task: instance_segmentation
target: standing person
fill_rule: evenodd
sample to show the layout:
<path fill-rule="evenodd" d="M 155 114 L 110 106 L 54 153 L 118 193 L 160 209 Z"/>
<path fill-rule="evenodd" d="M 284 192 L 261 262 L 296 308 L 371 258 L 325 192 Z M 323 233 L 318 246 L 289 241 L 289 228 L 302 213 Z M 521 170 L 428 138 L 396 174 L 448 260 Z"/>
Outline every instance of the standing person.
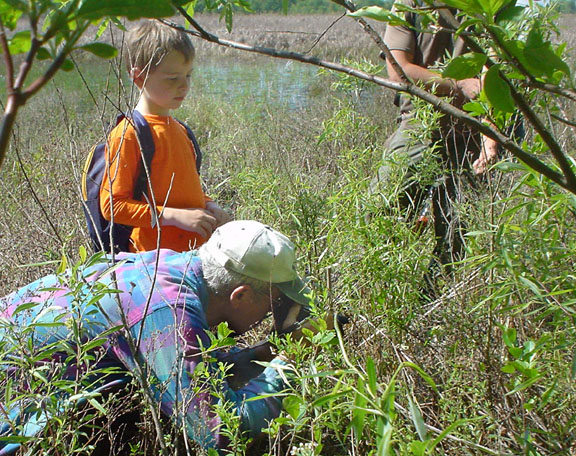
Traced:
<path fill-rule="evenodd" d="M 230 216 L 205 194 L 196 166 L 196 152 L 185 128 L 171 116 L 171 111 L 180 107 L 190 88 L 190 81 L 195 53 L 194 47 L 187 34 L 157 21 L 149 20 L 140 23 L 129 31 L 126 41 L 128 73 L 140 92 L 140 97 L 136 107 L 149 124 L 155 149 L 150 168 L 150 183 L 151 191 L 147 192 L 149 203 L 143 197 L 140 201 L 134 198 L 135 183 L 140 172 L 142 159 L 137 135 L 129 119 L 124 119 L 110 133 L 107 144 L 107 168 L 101 185 L 100 196 L 101 212 L 105 218 L 119 224 L 134 227 L 131 234 L 130 251 L 145 251 L 157 248 L 159 242 L 159 247 L 182 251 L 197 248 L 209 238 L 215 228 L 230 220 Z M 154 204 L 158 220 L 152 212 L 150 204 Z"/>
<path fill-rule="evenodd" d="M 415 121 L 415 108 L 407 95 L 398 95 L 395 102 L 400 108 L 399 125 L 394 134 L 388 139 L 384 156 L 385 164 L 381 166 L 372 184 L 372 191 L 390 179 L 393 161 L 406 166 L 406 173 L 403 180 L 398 204 L 408 212 L 407 219 L 414 219 L 422 208 L 425 199 L 431 194 L 436 242 L 433 264 L 448 264 L 459 259 L 463 253 L 462 229 L 454 211 L 454 203 L 460 199 L 462 171 L 472 168 L 476 174 L 484 173 L 488 165 L 497 158 L 497 147 L 495 142 L 472 131 L 465 125 L 447 116 L 440 118 L 438 129 L 427 136 L 420 125 Z M 455 40 L 448 24 L 440 16 L 434 33 L 419 30 L 420 26 L 417 13 L 407 12 L 404 16 L 410 25 L 387 25 L 384 40 L 392 55 L 407 77 L 415 83 L 420 84 L 440 96 L 452 97 L 454 104 L 459 107 L 479 94 L 481 87 L 481 79 L 473 78 L 456 81 L 442 77 L 435 69 L 439 66 L 447 55 L 458 56 L 464 52 L 464 42 L 460 39 Z M 441 178 L 433 185 L 418 182 L 418 168 L 429 155 L 441 163 L 444 170 Z M 404 82 L 391 60 L 386 59 L 388 75 L 392 81 Z M 422 2 L 412 0 L 400 0 L 404 4 L 413 8 L 420 7 Z"/>
<path fill-rule="evenodd" d="M 1 406 L 0 436 L 28 436 L 40 433 L 52 417 L 42 404 L 57 401 L 66 402 L 70 389 L 58 392 L 47 386 L 49 393 L 33 389 L 27 381 L 29 358 L 46 364 L 41 376 L 54 377 L 55 384 L 67 385 L 64 379 L 76 380 L 74 390 L 88 391 L 96 385 L 108 384 L 129 372 L 147 374 L 152 396 L 162 413 L 184 428 L 189 438 L 204 448 L 227 448 L 230 429 L 224 428 L 216 407 L 224 407 L 239 418 L 239 434 L 256 437 L 281 410 L 282 398 L 278 393 L 287 387 L 286 374 L 279 374 L 286 362 L 274 356 L 269 344 L 260 344 L 235 356 L 207 350 L 215 338 L 210 331 L 224 321 L 237 334 L 242 334 L 266 317 L 279 299 L 289 303 L 277 327 L 288 330 L 296 321 L 296 315 L 309 301 L 305 284 L 296 272 L 294 246 L 286 236 L 256 221 L 234 221 L 221 226 L 198 251 L 176 252 L 164 249 L 141 253 L 119 253 L 113 268 L 105 262 L 57 276 L 46 276 L 0 300 L 0 331 L 3 353 L 3 369 L 11 370 L 11 394 L 2 396 L 10 403 Z M 225 359 L 236 364 L 233 371 L 254 373 L 236 381 L 240 388 L 233 390 L 216 359 Z M 75 365 L 70 353 L 79 353 L 87 343 L 93 347 L 81 365 Z M 19 446 L 1 439 L 0 456 L 12 454 Z M 27 409 L 13 398 L 20 395 L 36 399 Z M 266 369 L 251 369 L 251 360 L 272 361 Z M 116 367 L 115 373 L 99 371 L 97 366 Z M 51 358 L 39 360 L 37 353 L 45 353 Z M 88 368 L 86 358 L 98 364 Z M 81 287 L 73 281 L 75 271 Z M 41 401 L 42 393 L 50 396 Z M 101 345 L 90 343 L 101 340 Z"/>

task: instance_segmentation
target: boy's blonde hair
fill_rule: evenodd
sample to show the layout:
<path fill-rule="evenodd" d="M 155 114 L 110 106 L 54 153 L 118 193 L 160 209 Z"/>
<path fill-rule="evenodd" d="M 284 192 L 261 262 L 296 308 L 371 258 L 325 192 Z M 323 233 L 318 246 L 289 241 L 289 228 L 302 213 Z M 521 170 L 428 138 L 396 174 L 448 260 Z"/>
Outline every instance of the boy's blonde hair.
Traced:
<path fill-rule="evenodd" d="M 128 54 L 128 59 L 126 60 L 127 68 L 129 72 L 134 68 L 153 70 L 157 67 L 165 56 L 172 51 L 178 51 L 184 56 L 187 62 L 194 58 L 195 54 L 195 49 L 188 35 L 184 32 L 171 27 L 155 20 L 146 20 L 141 22 L 129 31 L 126 38 L 126 46 Z"/>

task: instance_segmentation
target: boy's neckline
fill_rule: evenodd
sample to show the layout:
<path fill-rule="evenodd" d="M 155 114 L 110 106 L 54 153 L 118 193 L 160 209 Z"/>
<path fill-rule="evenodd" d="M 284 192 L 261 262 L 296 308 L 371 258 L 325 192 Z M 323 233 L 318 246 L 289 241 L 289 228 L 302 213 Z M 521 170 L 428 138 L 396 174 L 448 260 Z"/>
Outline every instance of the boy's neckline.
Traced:
<path fill-rule="evenodd" d="M 160 121 L 164 121 L 169 122 L 175 118 L 171 115 L 167 115 L 149 114 L 142 114 L 145 118 Z"/>

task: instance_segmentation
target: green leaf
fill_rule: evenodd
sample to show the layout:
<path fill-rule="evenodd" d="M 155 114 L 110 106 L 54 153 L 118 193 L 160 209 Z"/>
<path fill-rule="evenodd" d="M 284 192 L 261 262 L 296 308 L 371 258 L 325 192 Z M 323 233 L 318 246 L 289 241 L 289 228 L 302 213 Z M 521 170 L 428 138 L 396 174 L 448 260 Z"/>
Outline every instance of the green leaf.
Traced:
<path fill-rule="evenodd" d="M 410 443 L 410 449 L 413 456 L 425 456 L 428 444 L 429 443 L 415 440 Z"/>
<path fill-rule="evenodd" d="M 306 407 L 302 399 L 299 396 L 291 395 L 284 398 L 283 403 L 283 407 L 286 411 L 294 420 L 298 420 L 304 413 L 306 409 Z"/>
<path fill-rule="evenodd" d="M 25 53 L 29 51 L 31 47 L 31 34 L 29 30 L 18 32 L 9 40 L 9 50 L 12 55 Z"/>
<path fill-rule="evenodd" d="M 8 2 L 0 2 L 0 19 L 5 28 L 12 30 L 16 28 L 19 19 L 23 13 L 23 12 L 27 10 L 27 4 L 24 2 L 16 2 L 21 4 L 21 9 L 16 8 L 9 5 Z"/>
<path fill-rule="evenodd" d="M 474 116 L 481 116 L 486 115 L 487 111 L 483 104 L 477 101 L 474 101 L 464 104 L 462 108 L 469 113 Z"/>
<path fill-rule="evenodd" d="M 81 346 L 84 351 L 89 351 L 94 349 L 100 347 L 105 344 L 108 340 L 107 338 L 99 338 L 91 341 Z"/>
<path fill-rule="evenodd" d="M 434 381 L 430 375 L 425 372 L 422 368 L 415 364 L 411 362 L 403 362 L 401 366 L 405 366 L 410 367 L 418 372 L 422 379 L 436 392 L 438 392 L 438 389 Z"/>
<path fill-rule="evenodd" d="M 377 384 L 376 371 L 374 361 L 371 357 L 368 357 L 366 364 L 366 368 L 368 380 L 368 383 L 369 389 L 371 393 L 376 394 L 376 388 Z"/>
<path fill-rule="evenodd" d="M 528 388 L 540 380 L 544 377 L 541 373 L 540 375 L 534 376 L 530 378 L 526 381 L 518 385 L 512 390 L 506 393 L 506 396 L 511 395 L 517 392 L 524 390 Z"/>
<path fill-rule="evenodd" d="M 541 297 L 542 297 L 542 295 L 540 287 L 535 283 L 529 279 L 523 276 L 519 276 L 518 278 L 521 283 L 527 288 L 531 290 L 536 296 Z"/>
<path fill-rule="evenodd" d="M 495 163 L 494 168 L 502 172 L 526 171 L 526 166 L 520 163 L 516 162 L 500 162 L 496 164 Z"/>
<path fill-rule="evenodd" d="M 416 429 L 419 436 L 422 441 L 428 440 L 428 435 L 425 423 L 422 415 L 420 410 L 418 406 L 415 402 L 411 394 L 409 394 L 408 397 L 409 402 L 409 406 L 411 417 Z"/>
<path fill-rule="evenodd" d="M 503 332 L 502 336 L 504 342 L 507 347 L 514 347 L 516 346 L 517 336 L 517 332 L 515 328 L 507 328 L 503 326 L 501 328 Z"/>
<path fill-rule="evenodd" d="M 484 11 L 490 16 L 494 16 L 504 7 L 510 4 L 511 0 L 485 0 L 482 2 L 480 2 L 484 8 Z"/>
<path fill-rule="evenodd" d="M 84 263 L 86 262 L 87 256 L 87 251 L 84 245 L 80 245 L 79 250 L 79 257 L 81 262 Z"/>
<path fill-rule="evenodd" d="M 13 313 L 13 315 L 15 315 L 23 311 L 36 307 L 40 305 L 40 303 L 34 302 L 30 302 L 28 303 L 24 303 L 17 306 Z"/>
<path fill-rule="evenodd" d="M 113 58 L 117 55 L 118 51 L 115 47 L 106 43 L 96 42 L 80 46 L 79 48 L 87 51 L 99 57 L 108 59 Z"/>
<path fill-rule="evenodd" d="M 73 71 L 75 67 L 73 63 L 70 59 L 66 59 L 63 63 L 61 67 L 62 70 L 68 72 Z"/>
<path fill-rule="evenodd" d="M 485 55 L 477 53 L 468 53 L 455 58 L 447 65 L 442 74 L 443 78 L 450 78 L 458 80 L 466 79 L 475 77 L 481 72 L 482 68 L 486 62 L 487 58 Z"/>
<path fill-rule="evenodd" d="M 346 391 L 342 391 L 334 393 L 329 394 L 325 396 L 323 396 L 313 401 L 311 405 L 313 407 L 320 407 L 327 403 L 332 401 L 338 398 L 348 394 L 351 390 L 344 390 Z"/>
<path fill-rule="evenodd" d="M 517 371 L 513 363 L 508 363 L 501 368 L 501 370 L 503 373 L 512 374 Z"/>
<path fill-rule="evenodd" d="M 505 46 L 535 77 L 547 76 L 549 78 L 555 78 L 554 73 L 558 71 L 569 76 L 570 72 L 568 65 L 558 56 L 550 42 L 545 40 L 545 36 L 539 22 L 536 22 L 534 26 L 528 34 L 527 39 L 523 42 L 506 43 Z M 557 52 L 562 52 L 563 47 L 559 47 Z"/>
<path fill-rule="evenodd" d="M 443 0 L 443 3 L 451 7 L 456 8 L 471 15 L 477 14 L 481 14 L 485 12 L 483 4 L 478 0 Z"/>
<path fill-rule="evenodd" d="M 546 75 L 553 78 L 555 72 L 559 71 L 567 75 L 570 74 L 569 66 L 556 54 L 550 42 L 541 42 L 537 39 L 531 40 L 530 37 L 533 33 L 531 30 L 524 51 L 524 56 L 527 62 L 529 62 L 529 68 L 534 68 Z"/>
<path fill-rule="evenodd" d="M 28 436 L 13 435 L 9 436 L 0 436 L 0 441 L 11 443 L 25 443 L 38 438 L 37 436 Z"/>
<path fill-rule="evenodd" d="M 428 451 L 429 449 L 429 454 L 434 454 L 433 451 L 436 446 L 447 436 L 452 432 L 452 430 L 463 424 L 470 422 L 471 420 L 464 419 L 460 419 L 452 423 L 437 436 L 432 442 L 429 446 Z"/>
<path fill-rule="evenodd" d="M 352 424 L 354 431 L 356 435 L 356 439 L 360 440 L 361 439 L 364 427 L 364 421 L 366 413 L 367 413 L 365 409 L 367 402 L 367 400 L 364 394 L 365 392 L 365 386 L 364 381 L 360 378 L 358 378 L 358 386 L 354 401 L 354 405 L 352 415 Z"/>
<path fill-rule="evenodd" d="M 524 7 L 520 6 L 510 6 L 502 10 L 498 15 L 497 22 L 498 24 L 508 22 L 516 22 L 522 19 L 524 11 Z"/>
<path fill-rule="evenodd" d="M 519 358 L 521 357 L 523 352 L 522 348 L 518 347 L 511 346 L 507 348 L 509 352 L 514 358 Z M 517 368 L 522 366 L 521 365 L 521 364 L 516 363 L 515 365 Z"/>
<path fill-rule="evenodd" d="M 107 411 L 106 410 L 97 400 L 93 398 L 89 398 L 88 401 L 96 410 L 100 411 L 102 415 L 107 415 Z"/>
<path fill-rule="evenodd" d="M 540 402 L 538 406 L 538 410 L 539 410 L 546 406 L 549 402 L 556 390 L 557 382 L 558 381 L 554 381 L 553 385 L 548 388 L 542 396 Z"/>
<path fill-rule="evenodd" d="M 193 17 L 195 13 L 195 10 L 196 2 L 191 2 L 185 9 L 186 13 L 191 17 Z M 186 24 L 188 24 L 188 21 L 186 21 Z"/>
<path fill-rule="evenodd" d="M 28 2 L 21 0 L 3 0 L 0 4 L 0 13 L 4 14 L 4 13 L 13 9 L 25 13 L 29 13 Z"/>
<path fill-rule="evenodd" d="M 56 271 L 56 274 L 61 275 L 59 274 L 63 274 L 66 270 L 68 266 L 68 261 L 66 255 L 62 255 L 62 257 L 60 261 L 60 263 Z"/>
<path fill-rule="evenodd" d="M 510 92 L 510 89 L 506 83 L 501 77 L 499 73 L 499 68 L 496 64 L 489 69 L 485 76 L 483 90 L 489 102 L 496 110 L 504 112 L 514 112 L 516 108 Z"/>
<path fill-rule="evenodd" d="M 366 18 L 370 18 L 378 21 L 387 22 L 391 25 L 403 25 L 409 27 L 413 27 L 409 22 L 394 14 L 390 10 L 377 6 L 369 6 L 358 9 L 354 12 L 348 12 L 347 14 L 348 16 L 357 18 L 359 17 Z"/>
<path fill-rule="evenodd" d="M 125 17 L 130 20 L 135 20 L 141 18 L 155 18 L 168 17 L 173 15 L 175 11 L 173 6 L 170 0 L 82 0 L 77 13 L 78 17 L 83 19 L 94 20 L 109 16 L 116 16 Z"/>

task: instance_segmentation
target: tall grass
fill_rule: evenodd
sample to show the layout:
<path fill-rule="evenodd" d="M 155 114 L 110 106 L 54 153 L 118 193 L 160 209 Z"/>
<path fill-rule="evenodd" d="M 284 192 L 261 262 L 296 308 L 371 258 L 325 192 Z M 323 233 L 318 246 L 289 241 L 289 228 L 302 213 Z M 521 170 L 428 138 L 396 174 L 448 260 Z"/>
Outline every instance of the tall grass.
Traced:
<path fill-rule="evenodd" d="M 443 282 L 441 298 L 433 301 L 422 299 L 422 280 L 433 246 L 432 231 L 414 232 L 392 205 L 382 216 L 365 218 L 390 203 L 390 193 L 370 194 L 367 187 L 379 164 L 386 137 L 396 128 L 392 94 L 379 89 L 358 87 L 333 75 L 320 74 L 309 105 L 300 110 L 230 101 L 225 97 L 205 97 L 198 86 L 176 116 L 191 123 L 206 153 L 203 176 L 209 192 L 240 219 L 253 218 L 270 224 L 289 235 L 299 247 L 301 269 L 311 275 L 318 311 L 348 313 L 352 320 L 342 334 L 321 333 L 308 348 L 287 342 L 286 349 L 293 359 L 297 377 L 285 404 L 285 412 L 247 452 L 272 455 L 427 454 L 467 455 L 486 454 L 574 454 L 576 412 L 574 305 L 576 301 L 574 270 L 576 200 L 521 165 L 505 160 L 459 208 L 469 227 L 467 256 Z M 87 242 L 79 194 L 79 172 L 86 152 L 102 135 L 115 110 L 104 102 L 104 91 L 114 103 L 125 103 L 131 89 L 118 90 L 115 80 L 106 89 L 107 71 L 94 71 L 94 60 L 77 62 L 98 104 L 98 109 L 77 73 L 64 74 L 29 104 L 19 119 L 8 161 L 0 172 L 0 294 L 5 294 L 50 270 L 63 253 L 77 259 L 79 246 Z M 351 39 L 341 39 L 322 53 L 360 59 Z M 297 29 L 305 17 L 294 17 L 295 24 L 261 22 L 262 32 Z M 153 454 L 152 436 L 143 433 L 132 454 Z M 244 17 L 238 17 L 238 29 L 245 29 Z M 199 44 L 199 59 L 203 59 L 204 45 Z M 363 56 L 378 65 L 377 56 Z M 145 428 L 146 410 L 141 407 Z M 570 136 L 560 138 L 570 144 Z"/>

